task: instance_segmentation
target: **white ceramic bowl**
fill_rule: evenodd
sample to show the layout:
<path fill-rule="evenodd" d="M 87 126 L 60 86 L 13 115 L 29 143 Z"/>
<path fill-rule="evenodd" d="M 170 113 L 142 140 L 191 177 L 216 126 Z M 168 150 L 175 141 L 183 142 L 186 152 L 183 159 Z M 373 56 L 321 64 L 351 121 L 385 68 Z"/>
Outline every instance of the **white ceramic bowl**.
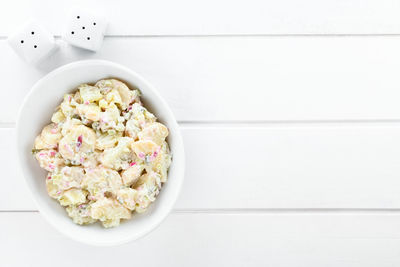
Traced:
<path fill-rule="evenodd" d="M 65 65 L 51 72 L 36 83 L 26 97 L 20 110 L 17 121 L 17 147 L 20 164 L 24 177 L 40 212 L 57 230 L 75 240 L 94 245 L 117 245 L 140 238 L 157 227 L 166 217 L 173 207 L 180 191 L 184 176 L 184 149 L 180 130 L 171 110 L 155 89 L 139 75 L 127 68 L 111 62 L 99 60 L 80 61 Z M 171 130 L 168 139 L 173 158 L 168 177 L 168 181 L 164 185 L 157 199 L 145 213 L 138 215 L 134 215 L 132 219 L 122 222 L 119 227 L 107 229 L 103 228 L 98 223 L 86 226 L 76 225 L 68 216 L 64 208 L 56 201 L 48 196 L 45 186 L 46 171 L 40 168 L 38 163 L 31 154 L 34 140 L 44 126 L 50 122 L 51 115 L 62 100 L 64 94 L 73 91 L 80 83 L 92 83 L 100 79 L 109 77 L 118 78 L 130 85 L 140 89 L 142 93 L 142 99 L 146 107 L 158 117 L 159 121 L 165 124 Z"/>

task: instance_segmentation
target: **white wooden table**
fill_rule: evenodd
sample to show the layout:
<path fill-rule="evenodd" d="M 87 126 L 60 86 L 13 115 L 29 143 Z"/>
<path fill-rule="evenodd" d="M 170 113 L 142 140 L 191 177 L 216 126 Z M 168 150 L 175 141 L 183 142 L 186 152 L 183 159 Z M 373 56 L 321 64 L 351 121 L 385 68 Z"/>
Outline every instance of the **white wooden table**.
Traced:
<path fill-rule="evenodd" d="M 400 266 L 400 2 L 395 0 L 217 0 L 188 1 L 184 0 L 127 0 L 101 1 L 2 0 L 0 4 L 0 68 L 1 72 L 0 157 L 2 170 L 0 192 L 0 266 L 308 266 Z M 36 210 L 17 166 L 14 144 L 16 112 L 33 83 L 52 69 L 69 62 L 90 58 L 106 59 L 126 65 L 141 74 L 158 88 L 172 108 L 181 126 L 187 153 L 187 172 L 182 193 L 173 212 L 159 228 L 141 240 L 123 246 L 103 248 L 92 247 L 71 241 L 51 228 Z M 97 5 L 92 9 L 107 11 L 110 25 L 102 50 L 95 54 L 64 45 L 59 52 L 39 68 L 26 65 L 11 51 L 5 40 L 8 34 L 29 17 L 35 17 L 48 26 L 58 39 L 62 30 L 64 11 L 70 4 Z"/>

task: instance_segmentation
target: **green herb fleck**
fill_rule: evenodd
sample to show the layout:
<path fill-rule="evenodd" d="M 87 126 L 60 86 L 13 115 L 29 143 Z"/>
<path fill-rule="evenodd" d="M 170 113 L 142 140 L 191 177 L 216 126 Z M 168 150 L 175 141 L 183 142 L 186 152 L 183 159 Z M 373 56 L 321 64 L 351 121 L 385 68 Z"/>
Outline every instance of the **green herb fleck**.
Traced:
<path fill-rule="evenodd" d="M 39 149 L 33 148 L 31 151 L 32 154 L 35 154 L 41 151 L 42 150 L 44 149 Z"/>

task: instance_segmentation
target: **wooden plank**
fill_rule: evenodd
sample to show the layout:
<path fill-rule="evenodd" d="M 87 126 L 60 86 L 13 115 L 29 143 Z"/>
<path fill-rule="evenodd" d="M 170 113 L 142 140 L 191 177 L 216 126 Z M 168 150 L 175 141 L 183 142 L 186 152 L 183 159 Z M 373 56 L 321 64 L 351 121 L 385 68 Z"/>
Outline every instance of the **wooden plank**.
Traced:
<path fill-rule="evenodd" d="M 73 266 L 77 264 L 84 266 L 126 266 L 133 263 L 140 266 L 300 266 L 316 266 L 371 267 L 376 266 L 391 267 L 400 265 L 400 214 L 377 215 L 373 214 L 249 214 L 244 215 L 234 214 L 171 214 L 159 228 L 139 241 L 116 247 L 94 247 L 77 243 L 68 239 L 57 232 L 46 223 L 39 213 L 0 213 L 0 226 L 2 230 L 0 265 L 9 267 L 18 266 Z"/>
<path fill-rule="evenodd" d="M 1 93 L 7 96 L 7 100 L 2 103 L 3 110 L 8 110 L 0 113 L 0 122 L 15 122 L 17 110 L 23 98 L 37 79 L 56 67 L 72 61 L 91 58 L 108 59 L 125 65 L 140 73 L 157 87 L 172 108 L 179 121 L 266 121 L 343 120 L 400 120 L 400 95 L 398 73 L 400 66 L 400 38 L 396 37 L 255 37 L 251 38 L 219 37 L 215 38 L 107 38 L 101 51 L 96 54 L 65 46 L 39 69 L 27 65 L 20 60 L 2 40 L 0 44 L 0 67 L 3 71 Z"/>
<path fill-rule="evenodd" d="M 249 127 L 243 126 L 224 126 L 219 127 L 201 126 L 182 126 L 187 159 L 186 177 L 181 195 L 176 205 L 176 209 L 192 210 L 203 209 L 317 209 L 355 208 L 376 209 L 395 209 L 400 207 L 400 142 L 398 137 L 400 133 L 400 125 L 324 125 L 291 126 L 282 125 Z M 24 185 L 16 163 L 13 142 L 14 129 L 0 129 L 0 140 L 9 140 L 1 144 L 0 157 L 4 170 L 4 183 L 0 190 L 0 210 L 29 210 L 35 208 Z"/>
<path fill-rule="evenodd" d="M 110 22 L 108 34 L 113 35 L 188 35 L 249 34 L 400 34 L 400 21 L 398 17 L 400 10 L 400 3 L 395 0 L 366 0 L 362 1 L 352 0 L 328 0 L 324 1 L 312 0 L 304 0 L 300 2 L 295 0 L 283 0 L 279 1 L 267 0 L 241 0 L 235 1 L 223 0 L 217 1 L 209 0 L 197 1 L 173 0 L 168 1 L 156 0 L 143 1 L 135 0 L 119 0 L 115 1 L 99 0 L 90 0 L 86 1 L 72 0 L 55 1 L 47 0 L 40 0 L 34 1 L 24 0 L 14 1 L 8 0 L 3 2 L 0 11 L 0 35 L 7 35 L 29 18 L 36 18 L 49 28 L 53 33 L 59 35 L 63 30 L 65 23 L 65 12 L 72 6 L 77 6 L 105 14 Z"/>
<path fill-rule="evenodd" d="M 15 135 L 15 129 L 9 128 L 2 128 L 0 131 L 0 135 L 2 142 L 0 142 L 0 159 L 1 165 L 4 170 L 2 176 L 2 181 L 4 181 L 4 185 L 0 191 L 2 196 L 0 196 L 0 210 L 13 210 L 36 209 L 35 204 L 34 204 L 30 193 L 26 185 L 20 169 L 17 157 Z"/>
<path fill-rule="evenodd" d="M 320 126 L 316 125 L 303 127 L 289 126 L 242 128 L 231 127 L 223 128 L 202 128 L 196 127 L 183 129 L 187 154 L 187 177 L 181 199 L 178 203 L 177 208 L 385 208 L 400 208 L 400 144 L 397 140 L 400 133 L 400 127 L 348 126 Z"/>

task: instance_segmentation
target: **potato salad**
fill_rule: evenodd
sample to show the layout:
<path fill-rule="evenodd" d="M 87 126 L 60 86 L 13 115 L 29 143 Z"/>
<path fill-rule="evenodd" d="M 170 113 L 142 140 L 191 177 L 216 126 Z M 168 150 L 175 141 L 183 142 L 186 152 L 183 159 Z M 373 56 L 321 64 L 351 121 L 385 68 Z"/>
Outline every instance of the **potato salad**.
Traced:
<path fill-rule="evenodd" d="M 45 181 L 48 194 L 66 208 L 66 211 L 75 223 L 82 225 L 100 221 L 104 227 L 114 227 L 120 224 L 121 219 L 130 219 L 133 212 L 142 213 L 154 202 L 167 178 L 168 169 L 171 163 L 171 155 L 166 138 L 169 132 L 166 126 L 156 120 L 158 119 L 141 104 L 139 89 L 131 89 L 124 83 L 115 79 L 103 79 L 93 85 L 85 84 L 80 85 L 74 93 L 64 95 L 63 101 L 52 116 L 50 124 L 44 127 L 40 134 L 35 140 L 32 152 L 42 168 L 49 172 Z"/>

